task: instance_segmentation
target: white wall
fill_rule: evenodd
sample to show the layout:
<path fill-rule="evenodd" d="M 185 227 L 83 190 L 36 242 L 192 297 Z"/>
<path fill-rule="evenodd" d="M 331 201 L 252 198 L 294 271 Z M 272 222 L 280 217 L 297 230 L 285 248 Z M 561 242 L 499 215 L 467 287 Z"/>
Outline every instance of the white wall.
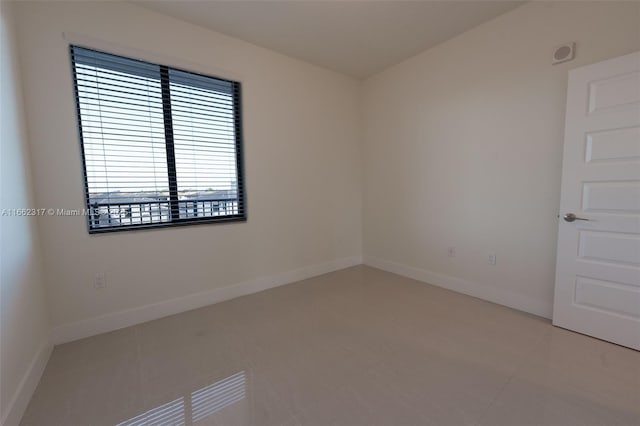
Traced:
<path fill-rule="evenodd" d="M 0 421 L 5 426 L 16 424 L 25 408 L 50 352 L 49 333 L 49 321 L 46 304 L 36 220 L 31 217 L 10 216 L 11 209 L 34 207 L 32 196 L 28 158 L 27 135 L 25 130 L 20 78 L 16 56 L 13 15 L 10 5 L 1 3 L 0 40 L 0 209 L 9 209 L 0 215 Z"/>
<path fill-rule="evenodd" d="M 569 69 L 625 54 L 640 49 L 640 3 L 531 2 L 368 79 L 364 84 L 364 250 L 365 262 L 544 316 L 551 316 L 554 280 L 557 219 L 559 199 L 567 73 Z M 577 42 L 577 59 L 554 67 L 550 63 L 554 46 L 571 41 Z M 497 266 L 487 265 L 486 256 L 491 249 L 497 253 Z M 447 257 L 447 247 L 456 247 L 457 257 Z"/>
<path fill-rule="evenodd" d="M 269 276 L 267 284 L 359 261 L 361 250 L 361 185 L 358 81 L 127 3 L 115 2 L 20 2 L 16 9 L 20 24 L 19 37 L 37 202 L 40 207 L 82 209 L 84 205 L 80 153 L 73 99 L 68 47 L 62 32 L 71 33 L 119 53 L 130 52 L 210 74 L 243 81 L 246 187 L 248 195 L 248 221 L 244 223 L 207 225 L 96 235 L 89 235 L 84 217 L 45 217 L 41 222 L 43 249 L 54 326 L 80 324 L 84 320 L 178 298 Z M 106 272 L 107 287 L 98 291 L 93 288 L 94 273 Z M 114 321 L 113 316 L 94 321 L 81 332 L 101 331 L 100 321 Z M 182 304 L 189 308 L 201 296 L 197 296 Z M 78 328 L 61 340 L 77 337 Z M 305 269 L 318 264 L 326 267 Z"/>
<path fill-rule="evenodd" d="M 551 311 L 564 110 L 567 69 L 640 49 L 638 3 L 532 2 L 419 55 L 361 83 L 357 81 L 202 28 L 123 2 L 20 2 L 16 8 L 37 207 L 80 209 L 84 206 L 79 145 L 73 105 L 67 34 L 102 48 L 243 81 L 248 223 L 197 226 L 89 236 L 84 217 L 46 217 L 39 221 L 53 325 L 70 333 L 62 340 L 147 318 L 136 314 L 118 323 L 113 317 L 142 307 L 155 316 L 168 312 L 156 304 L 181 299 L 175 306 L 188 307 L 210 292 L 248 281 L 255 289 L 357 261 L 362 252 L 362 231 L 367 262 L 549 317 Z M 549 64 L 553 47 L 568 40 L 578 42 L 577 60 L 556 67 Z M 100 291 L 91 287 L 95 272 L 106 272 L 108 286 Z M 498 265 L 486 265 L 486 251 L 496 250 Z M 446 257 L 448 246 L 456 246 L 456 258 Z"/>

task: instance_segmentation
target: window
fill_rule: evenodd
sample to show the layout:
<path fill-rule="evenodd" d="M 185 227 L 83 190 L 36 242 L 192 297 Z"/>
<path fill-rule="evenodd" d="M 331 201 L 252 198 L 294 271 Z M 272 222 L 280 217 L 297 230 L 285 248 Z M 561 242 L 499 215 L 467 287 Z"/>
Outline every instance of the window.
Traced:
<path fill-rule="evenodd" d="M 71 45 L 71 55 L 84 170 L 85 195 L 90 233 L 186 224 L 246 220 L 242 163 L 241 83 L 207 76 Z"/>

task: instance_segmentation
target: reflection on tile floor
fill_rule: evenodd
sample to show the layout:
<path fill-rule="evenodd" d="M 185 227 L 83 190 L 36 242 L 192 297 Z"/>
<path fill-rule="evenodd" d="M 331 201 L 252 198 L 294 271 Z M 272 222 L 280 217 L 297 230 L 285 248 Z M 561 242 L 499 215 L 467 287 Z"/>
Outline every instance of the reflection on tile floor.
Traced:
<path fill-rule="evenodd" d="M 282 287 L 56 347 L 21 424 L 26 425 L 350 425 L 640 425 L 640 353 L 551 326 L 547 320 L 371 268 L 358 266 Z"/>

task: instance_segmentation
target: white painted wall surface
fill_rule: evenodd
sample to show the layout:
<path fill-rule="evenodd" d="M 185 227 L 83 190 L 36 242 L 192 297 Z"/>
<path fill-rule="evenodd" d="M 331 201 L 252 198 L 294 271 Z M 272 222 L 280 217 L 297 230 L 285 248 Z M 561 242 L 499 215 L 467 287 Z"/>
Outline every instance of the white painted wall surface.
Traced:
<path fill-rule="evenodd" d="M 89 236 L 84 217 L 45 217 L 41 222 L 44 258 L 54 326 L 59 326 L 180 298 L 257 279 L 328 264 L 357 261 L 361 253 L 361 191 L 359 101 L 358 81 L 124 2 L 24 2 L 17 5 L 20 48 L 28 116 L 37 206 L 43 207 L 79 209 L 84 208 L 82 172 L 67 41 L 63 37 L 64 31 L 124 53 L 134 51 L 175 65 L 226 78 L 240 79 L 243 83 L 244 141 L 248 219 L 246 223 L 191 226 Z M 105 272 L 108 286 L 98 291 L 92 287 L 95 272 Z M 100 330 L 99 318 L 89 328 Z"/>
<path fill-rule="evenodd" d="M 338 265 L 352 264 L 361 256 L 363 227 L 366 262 L 548 317 L 551 311 L 564 108 L 567 69 L 640 49 L 639 7 L 638 3 L 530 3 L 404 62 L 363 83 L 205 29 L 122 2 L 24 2 L 16 5 L 37 206 L 78 209 L 83 207 L 81 166 L 65 33 L 121 53 L 134 53 L 243 82 L 246 168 L 249 222 L 239 224 L 211 225 L 89 236 L 83 218 L 47 217 L 40 221 L 53 324 L 59 328 L 90 321 L 89 330 L 100 330 L 100 321 L 111 322 L 119 312 L 133 312 L 147 306 L 158 315 L 171 311 L 166 304 L 179 299 L 184 307 L 204 293 L 214 300 Z M 566 41 L 578 42 L 577 60 L 556 66 L 550 66 L 552 48 Z M 106 272 L 108 286 L 100 291 L 91 287 L 95 272 Z M 486 264 L 487 251 L 497 252 L 497 266 Z M 447 247 L 456 247 L 457 257 L 447 257 Z M 150 317 L 131 313 L 130 319 Z"/>
<path fill-rule="evenodd" d="M 63 33 L 121 53 L 133 53 L 243 82 L 245 153 L 249 219 L 247 223 L 196 226 L 90 236 L 83 217 L 1 218 L 2 265 L 2 404 L 3 421 L 11 404 L 15 407 L 6 423 L 12 423 L 48 355 L 49 322 L 46 307 L 45 286 L 53 324 L 67 333 L 65 339 L 118 326 L 206 302 L 229 297 L 357 262 L 363 252 L 367 263 L 544 316 L 551 314 L 567 69 L 640 50 L 640 3 L 532 2 L 370 78 L 364 83 L 124 2 L 21 2 L 15 5 L 15 24 L 9 17 L 9 4 L 3 1 L 1 34 L 2 208 L 29 206 L 80 209 L 84 206 L 80 156 L 68 52 Z M 577 60 L 551 67 L 552 48 L 570 40 L 578 43 Z M 106 272 L 107 287 L 98 291 L 91 286 L 95 272 Z M 29 148 L 21 105 L 20 78 L 23 84 Z M 487 251 L 496 251 L 497 265 L 486 264 Z M 447 247 L 456 247 L 456 257 L 447 257 Z"/>
<path fill-rule="evenodd" d="M 15 41 L 15 23 L 11 6 L 3 1 L 0 6 L 1 15 L 0 26 L 0 209 L 9 209 L 0 215 L 0 424 L 7 426 L 17 424 L 27 404 L 51 349 L 49 341 L 49 320 L 43 279 L 37 221 L 32 217 L 10 215 L 10 209 L 33 207 L 27 138 Z"/>
<path fill-rule="evenodd" d="M 552 307 L 567 75 L 569 69 L 640 50 L 640 2 L 531 2 L 374 76 L 364 83 L 364 262 L 548 317 Z M 576 60 L 552 67 L 552 52 L 557 45 L 574 40 L 577 44 Z M 496 251 L 497 265 L 487 263 L 488 251 Z M 456 257 L 447 257 L 447 247 L 456 247 Z"/>

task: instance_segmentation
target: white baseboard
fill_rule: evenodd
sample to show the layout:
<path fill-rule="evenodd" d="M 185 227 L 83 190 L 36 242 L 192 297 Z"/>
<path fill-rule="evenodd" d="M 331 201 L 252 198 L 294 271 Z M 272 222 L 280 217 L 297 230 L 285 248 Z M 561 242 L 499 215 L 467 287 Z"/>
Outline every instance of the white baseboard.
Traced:
<path fill-rule="evenodd" d="M 58 326 L 53 329 L 53 341 L 56 345 L 115 330 L 171 315 L 217 303 L 242 296 L 342 269 L 361 264 L 362 256 L 353 256 L 324 263 L 305 267 L 275 275 L 262 277 L 228 286 L 209 290 L 165 301 L 108 314 Z"/>
<path fill-rule="evenodd" d="M 2 426 L 17 426 L 20 422 L 24 413 L 39 382 L 51 354 L 53 347 L 52 342 L 47 339 L 41 346 L 32 359 L 25 373 L 7 407 L 7 411 L 3 415 L 1 423 Z"/>
<path fill-rule="evenodd" d="M 482 283 L 470 281 L 401 264 L 370 256 L 364 256 L 363 263 L 366 265 L 440 287 L 458 292 L 539 316 L 550 319 L 552 315 L 552 302 L 546 302 L 535 300 L 513 293 L 508 293 Z"/>

